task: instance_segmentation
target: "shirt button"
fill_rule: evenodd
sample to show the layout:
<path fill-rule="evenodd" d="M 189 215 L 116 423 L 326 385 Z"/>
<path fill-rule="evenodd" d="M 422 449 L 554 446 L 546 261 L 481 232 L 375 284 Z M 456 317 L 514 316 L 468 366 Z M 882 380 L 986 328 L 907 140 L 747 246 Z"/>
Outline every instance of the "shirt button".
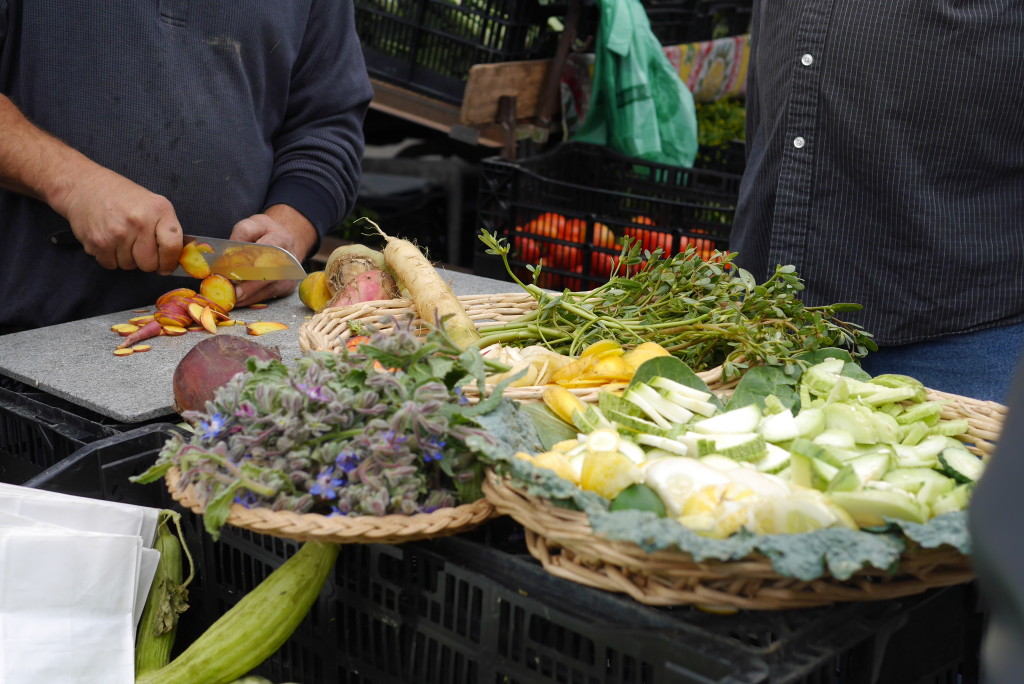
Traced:
<path fill-rule="evenodd" d="M 793 141 L 794 147 L 799 149 L 804 147 L 805 143 L 805 139 L 802 137 L 796 137 Z"/>
<path fill-rule="evenodd" d="M 814 60 L 813 56 L 810 54 L 804 54 L 800 59 L 801 64 L 805 66 L 809 66 L 813 64 Z"/>

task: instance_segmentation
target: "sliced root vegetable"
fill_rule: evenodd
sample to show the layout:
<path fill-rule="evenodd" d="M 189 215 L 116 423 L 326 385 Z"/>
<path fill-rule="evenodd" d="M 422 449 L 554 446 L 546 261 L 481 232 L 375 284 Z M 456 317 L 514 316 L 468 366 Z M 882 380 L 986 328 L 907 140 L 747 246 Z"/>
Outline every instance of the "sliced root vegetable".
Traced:
<path fill-rule="evenodd" d="M 255 303 L 248 306 L 249 309 L 259 310 L 268 308 L 269 305 L 265 303 Z"/>
<path fill-rule="evenodd" d="M 140 309 L 134 309 L 133 308 L 132 313 L 140 314 L 144 314 L 149 313 L 150 310 L 147 308 L 142 308 Z"/>
<path fill-rule="evenodd" d="M 117 348 L 112 352 L 116 356 L 126 356 L 131 355 L 135 352 L 130 348 Z"/>
<path fill-rule="evenodd" d="M 121 323 L 119 324 L 115 324 L 110 327 L 112 331 L 124 336 L 128 336 L 138 331 L 140 326 L 129 323 Z"/>
<path fill-rule="evenodd" d="M 197 295 L 196 291 L 189 288 L 176 288 L 160 296 L 156 301 L 156 305 L 157 309 L 160 309 L 162 304 L 168 302 L 173 297 L 178 296 L 187 299 L 189 299 Z"/>
<path fill-rule="evenodd" d="M 185 328 L 193 322 L 190 316 L 185 313 L 181 313 L 166 311 L 158 311 L 154 317 L 156 322 L 164 326 L 173 326 Z"/>
<path fill-rule="evenodd" d="M 146 324 L 125 338 L 117 348 L 122 349 L 128 348 L 147 339 L 161 335 L 163 328 L 160 323 L 154 320 Z"/>
<path fill-rule="evenodd" d="M 233 326 L 237 324 L 241 324 L 240 322 L 233 319 L 226 319 L 217 321 L 217 327 L 228 327 Z"/>
<path fill-rule="evenodd" d="M 351 353 L 357 353 L 361 345 L 370 341 L 370 337 L 366 335 L 354 335 L 345 340 L 345 349 Z"/>
<path fill-rule="evenodd" d="M 131 351 L 135 353 L 140 353 L 150 351 L 152 348 L 152 346 L 148 344 L 137 344 L 130 347 Z"/>
<path fill-rule="evenodd" d="M 143 325 L 155 319 L 151 313 L 147 315 L 137 316 L 128 319 L 128 323 L 139 326 Z"/>
<path fill-rule="evenodd" d="M 188 308 L 188 312 L 193 321 L 198 324 L 201 328 L 215 334 L 218 320 L 225 320 L 228 315 L 213 310 L 210 306 L 205 306 L 197 302 L 191 302 Z"/>
<path fill-rule="evenodd" d="M 204 307 L 201 312 L 201 324 L 204 329 L 212 334 L 216 334 L 218 332 L 217 327 L 217 321 L 215 313 L 208 307 Z"/>
<path fill-rule="evenodd" d="M 211 253 L 215 251 L 208 243 L 192 241 L 184 245 L 179 256 L 179 263 L 186 272 L 193 277 L 201 280 L 211 275 L 211 268 L 203 255 L 206 253 Z"/>
<path fill-rule="evenodd" d="M 247 333 L 250 335 L 257 336 L 272 332 L 289 329 L 287 325 L 279 322 L 259 321 L 247 325 Z"/>
<path fill-rule="evenodd" d="M 397 279 L 408 292 L 417 313 L 424 322 L 440 325 L 456 345 L 464 349 L 472 346 L 481 338 L 474 323 L 448 284 L 426 258 L 419 248 L 407 240 L 388 236 L 377 225 L 370 221 L 387 242 L 383 253 L 389 267 Z"/>
<path fill-rule="evenodd" d="M 191 302 L 188 307 L 188 313 L 194 322 L 201 325 L 202 312 L 207 308 L 197 302 Z"/>
<path fill-rule="evenodd" d="M 195 324 L 193 325 L 189 325 L 186 329 L 190 332 L 201 332 L 206 330 L 201 324 Z"/>
<path fill-rule="evenodd" d="M 174 325 L 162 325 L 163 334 L 170 336 L 177 336 L 185 334 L 189 332 L 187 328 L 182 326 Z"/>
<path fill-rule="evenodd" d="M 201 294 L 198 294 L 191 300 L 204 306 L 208 306 L 216 312 L 225 316 L 227 316 L 227 311 L 222 306 L 206 297 Z"/>
<path fill-rule="evenodd" d="M 236 301 L 235 285 L 227 278 L 218 274 L 214 274 L 204 279 L 200 285 L 200 294 L 214 303 L 225 313 L 229 312 L 234 308 Z"/>

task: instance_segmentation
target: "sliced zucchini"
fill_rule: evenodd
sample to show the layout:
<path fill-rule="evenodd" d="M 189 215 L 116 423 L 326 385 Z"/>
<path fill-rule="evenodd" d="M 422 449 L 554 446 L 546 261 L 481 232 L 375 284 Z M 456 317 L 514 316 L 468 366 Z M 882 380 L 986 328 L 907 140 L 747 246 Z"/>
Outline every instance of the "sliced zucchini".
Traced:
<path fill-rule="evenodd" d="M 743 407 L 725 412 L 699 421 L 693 424 L 693 430 L 699 433 L 719 435 L 730 433 L 751 433 L 755 431 L 761 419 L 760 409 L 754 404 L 750 404 Z"/>
<path fill-rule="evenodd" d="M 985 465 L 981 458 L 964 448 L 954 448 L 950 447 L 943 450 L 939 455 L 939 463 L 944 472 L 959 483 L 975 483 L 982 475 Z"/>

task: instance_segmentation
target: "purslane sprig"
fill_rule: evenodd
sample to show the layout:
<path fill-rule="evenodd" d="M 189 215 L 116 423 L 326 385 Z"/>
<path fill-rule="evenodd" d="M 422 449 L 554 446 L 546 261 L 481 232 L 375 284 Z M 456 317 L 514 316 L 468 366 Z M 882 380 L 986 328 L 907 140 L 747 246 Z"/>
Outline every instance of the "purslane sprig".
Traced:
<path fill-rule="evenodd" d="M 536 311 L 508 323 L 481 327 L 481 346 L 515 340 L 517 344 L 539 343 L 561 353 L 575 355 L 592 342 L 612 338 L 627 347 L 645 341 L 655 341 L 699 372 L 722 364 L 725 378 L 734 378 L 753 365 L 768 364 L 796 368 L 798 353 L 829 347 L 841 347 L 858 358 L 877 348 L 870 334 L 855 324 L 839 320 L 838 313 L 861 309 L 859 304 L 838 303 L 826 306 L 805 306 L 799 296 L 804 287 L 793 266 L 780 266 L 766 282 L 757 284 L 751 274 L 732 263 L 734 253 L 717 252 L 705 261 L 691 248 L 667 257 L 660 248 L 651 253 L 643 249 L 639 242 L 624 238 L 621 254 L 609 281 L 589 291 L 550 293 L 536 284 L 542 266 L 528 265 L 535 282 L 525 283 L 516 277 L 508 261 L 510 249 L 507 241 L 483 230 L 480 239 L 487 247 L 487 253 L 501 257 L 511 277 L 538 301 Z"/>

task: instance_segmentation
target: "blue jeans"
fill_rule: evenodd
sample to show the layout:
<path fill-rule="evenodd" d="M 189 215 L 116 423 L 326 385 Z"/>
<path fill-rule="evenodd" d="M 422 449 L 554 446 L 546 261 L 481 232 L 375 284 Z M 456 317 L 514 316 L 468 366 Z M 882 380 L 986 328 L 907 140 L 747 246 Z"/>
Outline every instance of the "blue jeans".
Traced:
<path fill-rule="evenodd" d="M 1016 324 L 976 332 L 950 336 L 931 341 L 881 348 L 876 352 L 869 353 L 861 362 L 862 368 L 873 376 L 885 373 L 899 373 L 918 379 L 931 389 L 978 399 L 1005 403 L 1024 343 L 1024 324 Z"/>

